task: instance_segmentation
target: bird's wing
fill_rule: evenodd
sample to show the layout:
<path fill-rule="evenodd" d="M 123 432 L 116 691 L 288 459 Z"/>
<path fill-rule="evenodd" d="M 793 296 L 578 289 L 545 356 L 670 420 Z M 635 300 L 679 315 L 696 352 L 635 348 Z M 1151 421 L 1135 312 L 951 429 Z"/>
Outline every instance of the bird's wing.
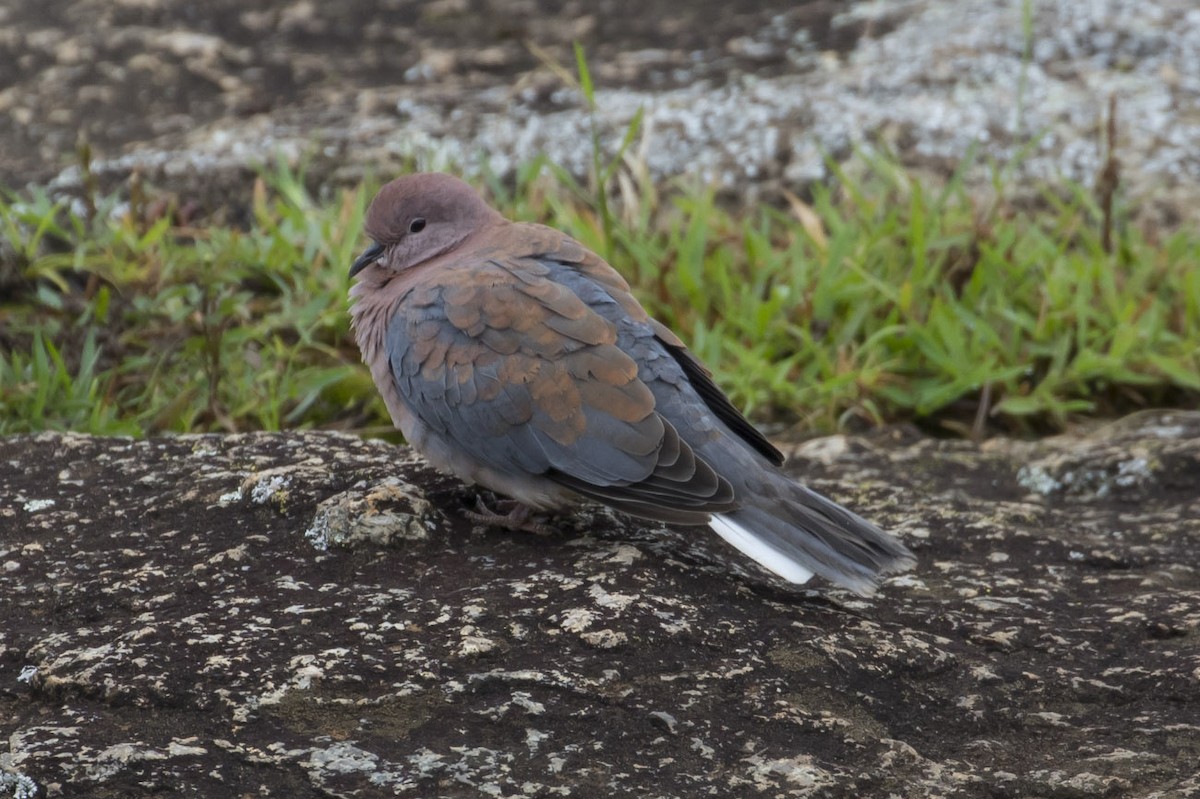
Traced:
<path fill-rule="evenodd" d="M 633 296 L 629 285 L 608 263 L 573 240 L 559 233 L 559 241 L 547 256 L 559 262 L 573 265 L 580 273 L 604 288 L 617 304 L 622 312 L 631 319 L 648 324 L 658 341 L 678 364 L 691 387 L 711 412 L 745 443 L 775 465 L 782 465 L 785 459 L 781 452 L 756 428 L 745 418 L 713 380 L 712 373 L 688 350 L 683 342 L 668 328 L 649 316 Z"/>
<path fill-rule="evenodd" d="M 544 477 L 635 514 L 672 521 L 704 522 L 709 513 L 736 508 L 732 486 L 698 456 L 673 424 L 657 411 L 655 395 L 642 379 L 643 359 L 669 358 L 648 322 L 630 318 L 602 285 L 560 260 L 526 233 L 517 237 L 525 252 L 509 241 L 452 260 L 415 284 L 388 325 L 386 344 L 396 387 L 413 413 L 432 431 L 489 468 Z"/>

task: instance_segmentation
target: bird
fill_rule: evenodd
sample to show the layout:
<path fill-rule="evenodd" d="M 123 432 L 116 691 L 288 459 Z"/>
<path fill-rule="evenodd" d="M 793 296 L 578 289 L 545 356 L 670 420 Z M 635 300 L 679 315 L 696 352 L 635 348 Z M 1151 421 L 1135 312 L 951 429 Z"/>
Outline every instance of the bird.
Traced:
<path fill-rule="evenodd" d="M 900 541 L 867 520 L 789 477 L 782 469 L 785 457 L 735 406 L 714 381 L 713 375 L 673 332 L 648 314 L 615 268 L 565 233 L 541 224 L 512 222 L 491 207 L 468 183 L 445 173 L 414 173 L 396 178 L 380 189 L 368 207 L 363 228 L 372 242 L 351 265 L 350 311 L 354 337 L 392 419 L 410 445 L 435 467 L 507 498 L 496 511 L 479 502 L 469 518 L 505 528 L 544 531 L 538 516 L 590 500 L 635 517 L 671 524 L 706 526 L 769 572 L 797 585 L 816 575 L 861 595 L 873 594 L 881 575 L 911 568 L 916 559 Z"/>

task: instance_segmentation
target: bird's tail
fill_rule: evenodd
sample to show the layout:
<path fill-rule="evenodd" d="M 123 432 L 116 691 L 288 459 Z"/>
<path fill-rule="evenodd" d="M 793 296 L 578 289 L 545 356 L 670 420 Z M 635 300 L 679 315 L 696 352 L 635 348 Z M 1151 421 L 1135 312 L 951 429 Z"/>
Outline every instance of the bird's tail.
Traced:
<path fill-rule="evenodd" d="M 863 595 L 874 593 L 880 574 L 905 570 L 914 566 L 915 558 L 903 544 L 865 519 L 778 473 L 767 477 L 766 492 L 739 496 L 743 506 L 735 511 L 713 515 L 709 525 L 725 540 L 767 569 L 794 583 L 804 583 L 815 574 Z"/>

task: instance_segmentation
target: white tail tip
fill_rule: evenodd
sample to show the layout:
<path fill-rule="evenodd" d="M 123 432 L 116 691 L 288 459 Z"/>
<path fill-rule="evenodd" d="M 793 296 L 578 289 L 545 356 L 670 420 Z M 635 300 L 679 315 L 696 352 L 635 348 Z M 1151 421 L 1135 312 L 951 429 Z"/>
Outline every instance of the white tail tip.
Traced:
<path fill-rule="evenodd" d="M 765 568 L 790 582 L 798 584 L 805 583 L 813 577 L 813 572 L 763 541 L 758 535 L 727 516 L 720 514 L 713 514 L 708 525 L 726 541 Z"/>

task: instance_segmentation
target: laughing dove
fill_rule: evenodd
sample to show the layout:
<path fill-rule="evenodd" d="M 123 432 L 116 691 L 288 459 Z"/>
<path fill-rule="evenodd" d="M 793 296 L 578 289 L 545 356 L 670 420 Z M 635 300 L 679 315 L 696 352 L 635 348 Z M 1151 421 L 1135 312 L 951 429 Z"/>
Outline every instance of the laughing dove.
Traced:
<path fill-rule="evenodd" d="M 862 594 L 872 591 L 880 573 L 909 568 L 914 558 L 902 544 L 859 516 L 788 478 L 780 469 L 783 455 L 733 406 L 706 369 L 670 330 L 647 315 L 622 277 L 602 259 L 565 234 L 542 225 L 510 223 L 459 179 L 443 174 L 418 174 L 396 179 L 382 188 L 369 207 L 365 228 L 374 243 L 355 261 L 352 316 L 357 342 L 394 421 L 410 444 L 436 467 L 515 499 L 519 504 L 509 517 L 484 514 L 485 519 L 522 526 L 530 511 L 560 508 L 584 497 L 634 516 L 676 524 L 706 525 L 763 567 L 793 583 L 805 583 L 814 573 Z"/>

